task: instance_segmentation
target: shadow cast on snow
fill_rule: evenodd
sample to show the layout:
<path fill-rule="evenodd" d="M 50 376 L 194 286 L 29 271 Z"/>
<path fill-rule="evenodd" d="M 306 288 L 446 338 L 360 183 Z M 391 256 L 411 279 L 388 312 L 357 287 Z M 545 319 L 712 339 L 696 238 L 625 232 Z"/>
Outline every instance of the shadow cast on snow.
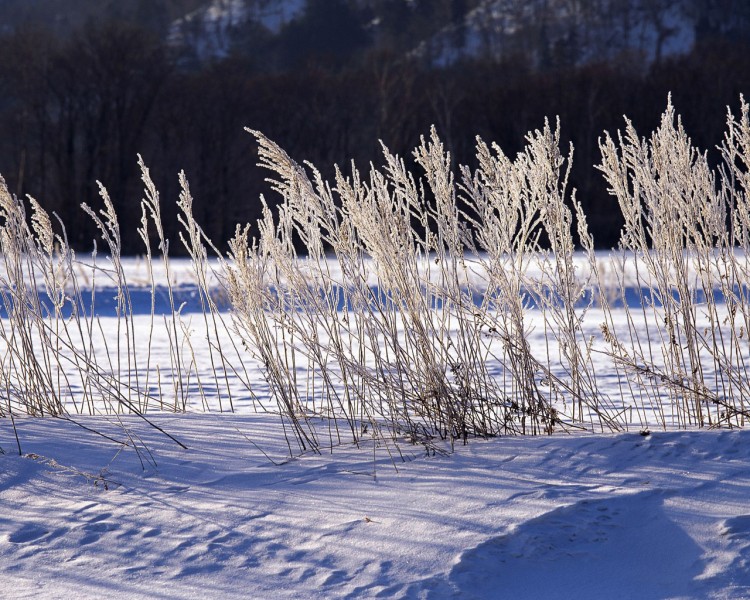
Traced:
<path fill-rule="evenodd" d="M 509 533 L 491 539 L 463 553 L 447 575 L 415 583 L 404 592 L 409 598 L 507 598 L 517 600 L 537 598 L 553 599 L 638 598 L 642 600 L 671 597 L 700 598 L 695 578 L 704 571 L 703 551 L 663 510 L 664 493 L 653 491 L 644 492 L 599 500 L 584 500 L 552 511 L 524 523 Z"/>

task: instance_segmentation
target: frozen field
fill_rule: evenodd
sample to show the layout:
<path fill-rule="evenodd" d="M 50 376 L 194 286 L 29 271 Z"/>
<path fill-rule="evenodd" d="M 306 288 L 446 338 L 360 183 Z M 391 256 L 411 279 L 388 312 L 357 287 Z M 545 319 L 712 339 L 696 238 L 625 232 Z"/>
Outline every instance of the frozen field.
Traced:
<path fill-rule="evenodd" d="M 346 442 L 320 454 L 307 453 L 291 458 L 279 416 L 260 409 L 274 407 L 258 363 L 247 356 L 215 384 L 203 319 L 185 305 L 180 332 L 191 348 L 185 388 L 187 413 L 174 415 L 154 404 L 146 406 L 148 422 L 134 415 L 71 415 L 71 419 L 16 417 L 17 438 L 8 418 L 0 420 L 0 589 L 4 598 L 370 598 L 741 598 L 750 596 L 750 432 L 735 430 L 678 431 L 667 413 L 666 432 L 658 426 L 657 415 L 626 412 L 627 432 L 601 434 L 593 420 L 589 431 L 536 437 L 503 437 L 426 451 L 424 447 L 365 439 L 358 448 Z M 134 336 L 141 372 L 167 391 L 175 389 L 168 376 L 170 361 L 169 323 L 160 318 L 149 341 L 149 368 L 145 371 L 143 337 Z M 596 374 L 605 394 L 620 398 L 621 379 L 606 356 L 597 354 Z M 194 299 L 187 266 L 174 262 L 175 289 L 187 303 Z M 134 303 L 134 331 L 150 331 L 150 295 Z M 118 320 L 104 309 L 94 346 L 117 337 Z M 592 308 L 582 329 L 595 336 L 602 315 Z M 544 326 L 530 327 L 529 343 L 540 348 L 545 344 Z M 129 281 L 138 282 L 142 262 L 127 262 Z M 219 412 L 220 396 L 225 410 L 228 390 L 236 412 Z M 83 406 L 83 388 L 67 390 Z M 98 301 L 107 300 L 105 285 Z"/>

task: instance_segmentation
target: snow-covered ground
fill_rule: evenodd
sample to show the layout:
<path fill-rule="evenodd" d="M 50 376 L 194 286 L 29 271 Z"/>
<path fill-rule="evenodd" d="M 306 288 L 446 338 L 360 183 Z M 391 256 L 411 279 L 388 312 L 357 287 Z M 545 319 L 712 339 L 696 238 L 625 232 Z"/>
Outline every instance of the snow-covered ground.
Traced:
<path fill-rule="evenodd" d="M 102 419 L 81 421 L 124 440 L 123 426 L 142 443 L 140 457 L 67 421 L 20 419 L 17 424 L 24 455 L 19 457 L 9 422 L 0 422 L 0 507 L 0 586 L 4 598 L 323 598 L 348 597 L 463 598 L 741 598 L 750 596 L 750 431 L 655 432 L 645 437 L 636 432 L 617 435 L 561 435 L 474 441 L 450 455 L 426 456 L 415 448 L 403 447 L 404 459 L 367 448 L 338 447 L 332 455 L 311 455 L 274 465 L 286 455 L 272 415 L 160 415 L 154 421 L 187 446 L 186 450 L 133 417 L 104 428 Z"/>
<path fill-rule="evenodd" d="M 391 598 L 750 598 L 750 432 L 735 430 L 665 431 L 653 426 L 647 436 L 635 419 L 624 434 L 564 433 L 538 437 L 501 437 L 428 453 L 419 445 L 368 442 L 290 458 L 280 417 L 256 408 L 272 404 L 258 364 L 247 358 L 243 379 L 237 370 L 224 381 L 234 395 L 236 413 L 218 413 L 210 382 L 213 369 L 201 317 L 185 313 L 183 334 L 192 338 L 190 374 L 183 388 L 191 394 L 186 414 L 172 414 L 150 407 L 145 419 L 132 415 L 75 416 L 63 419 L 19 417 L 0 420 L 0 597 L 7 598 Z M 171 390 L 166 369 L 172 361 L 167 322 L 148 341 L 148 358 L 135 337 L 138 364 L 166 390 Z M 190 264 L 176 261 L 170 275 L 156 273 L 157 284 L 191 292 Z M 595 367 L 604 392 L 619 396 L 619 378 L 605 359 Z M 124 265 L 134 290 L 150 281 L 144 262 L 133 258 Z M 118 319 L 102 315 L 98 335 L 111 341 L 117 333 Z M 150 302 L 132 323 L 136 331 L 150 331 Z M 543 326 L 528 338 L 531 344 L 545 345 Z M 589 325 L 594 336 L 599 316 L 593 308 Z M 107 288 L 100 273 L 96 279 L 103 299 Z"/>

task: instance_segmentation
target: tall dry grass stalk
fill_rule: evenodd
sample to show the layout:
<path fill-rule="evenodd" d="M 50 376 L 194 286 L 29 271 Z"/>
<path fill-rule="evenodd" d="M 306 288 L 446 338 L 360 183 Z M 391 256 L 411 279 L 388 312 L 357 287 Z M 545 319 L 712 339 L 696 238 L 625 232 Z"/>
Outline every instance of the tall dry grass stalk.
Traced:
<path fill-rule="evenodd" d="M 746 282 L 741 265 L 746 264 L 748 247 L 743 241 L 742 214 L 747 212 L 747 197 L 742 184 L 750 164 L 742 148 L 748 139 L 742 136 L 747 124 L 747 106 L 743 101 L 741 122 L 729 115 L 728 130 L 722 152 L 726 160 L 718 181 L 705 156 L 693 147 L 670 101 L 658 128 L 649 139 L 641 139 L 630 122 L 615 140 L 607 134 L 600 143 L 603 160 L 599 167 L 619 203 L 625 222 L 620 241 L 622 255 L 636 270 L 636 283 L 641 302 L 636 310 L 626 306 L 628 333 L 626 340 L 613 334 L 614 322 L 603 323 L 612 358 L 625 367 L 665 426 L 740 424 L 744 421 L 747 392 L 747 347 L 740 320 L 747 311 Z"/>
<path fill-rule="evenodd" d="M 262 134 L 253 131 L 259 141 L 261 164 L 277 176 L 271 183 L 282 199 L 276 221 L 266 205 L 257 238 L 250 241 L 247 228 L 239 230 L 231 243 L 230 291 L 238 325 L 262 364 L 268 384 L 301 448 L 320 447 L 320 436 L 309 416 L 333 417 L 335 435 L 330 431 L 326 443 L 341 443 L 340 421 L 356 443 L 366 430 L 384 440 L 405 438 L 426 443 L 435 438 L 453 440 L 511 432 L 528 433 L 550 432 L 568 422 L 594 417 L 610 428 L 618 426 L 608 415 L 596 386 L 588 343 L 580 326 L 586 307 L 578 307 L 586 288 L 573 273 L 572 213 L 566 204 L 567 171 L 558 149 L 559 134 L 547 124 L 544 130 L 529 135 L 527 150 L 514 161 L 478 142 L 479 168 L 474 174 L 463 168 L 461 186 L 455 182 L 450 159 L 435 131 L 415 151 L 414 158 L 425 174 L 420 183 L 407 171 L 402 160 L 383 147 L 384 168 L 372 170 L 366 180 L 354 166 L 348 179 L 339 170 L 332 188 L 311 165 L 309 174 Z M 541 309 L 557 350 L 554 361 L 549 348 L 531 349 L 526 321 L 531 302 Z M 560 414 L 562 398 L 572 407 L 569 415 Z M 305 259 L 296 255 L 298 244 L 308 249 Z M 543 249 L 542 235 L 552 244 L 550 252 Z M 498 364 L 500 377 L 489 371 Z M 542 276 L 529 275 L 531 266 Z M 578 229 L 587 236 L 585 222 Z"/>
<path fill-rule="evenodd" d="M 326 449 L 347 442 L 372 444 L 396 453 L 401 439 L 436 449 L 436 442 L 512 433 L 537 434 L 573 428 L 613 431 L 633 426 L 743 426 L 748 415 L 748 333 L 750 329 L 750 109 L 743 98 L 739 118 L 729 112 L 718 171 L 692 144 L 670 102 L 655 133 L 642 139 L 627 119 L 624 131 L 602 137 L 600 170 L 625 219 L 619 245 L 608 257 L 596 252 L 582 207 L 568 183 L 574 150 L 561 151 L 559 122 L 528 134 L 525 148 L 514 158 L 478 138 L 476 168 L 454 167 L 435 130 L 412 153 L 420 174 L 409 172 L 403 160 L 384 147 L 382 166 L 363 173 L 353 164 L 348 176 L 338 169 L 329 184 L 312 165 L 298 165 L 281 148 L 256 130 L 261 166 L 272 173 L 271 186 L 280 199 L 275 213 L 265 201 L 254 237 L 249 226 L 238 226 L 225 258 L 207 237 L 193 216 L 193 198 L 184 172 L 179 177 L 181 192 L 177 205 L 181 242 L 190 258 L 205 336 L 197 337 L 178 303 L 158 190 L 139 156 L 144 190 L 139 234 L 144 242 L 152 306 L 147 320 L 135 318 L 114 203 L 101 185 L 102 211 L 82 206 L 97 226 L 107 254 L 102 260 L 94 247 L 92 281 L 83 282 L 62 224 L 30 198 L 31 215 L 0 181 L 0 247 L 6 267 L 0 276 L 0 383 L 5 391 L 0 416 L 22 413 L 68 417 L 76 413 L 144 414 L 154 410 L 234 410 L 238 395 L 250 396 L 254 408 L 278 413 L 291 452 Z M 100 279 L 110 281 L 115 293 L 116 340 L 108 340 L 96 307 Z M 157 265 L 165 275 L 169 312 L 160 319 L 156 315 Z M 161 327 L 168 339 L 167 360 L 156 358 L 154 337 Z M 255 381 L 248 356 L 258 363 L 265 382 Z M 219 305 L 217 293 L 232 302 L 229 314 Z"/>

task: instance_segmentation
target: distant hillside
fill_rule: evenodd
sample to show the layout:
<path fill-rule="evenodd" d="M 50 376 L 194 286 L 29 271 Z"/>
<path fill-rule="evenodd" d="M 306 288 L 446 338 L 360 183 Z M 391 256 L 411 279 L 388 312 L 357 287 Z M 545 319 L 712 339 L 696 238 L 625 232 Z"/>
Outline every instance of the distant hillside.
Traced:
<path fill-rule="evenodd" d="M 428 55 L 436 64 L 448 64 L 464 58 L 486 58 L 502 60 L 512 56 L 523 56 L 532 67 L 570 66 L 614 59 L 623 54 L 638 54 L 649 64 L 664 57 L 688 52 L 696 41 L 697 2 L 693 0 L 601 0 L 597 2 L 581 2 L 574 0 L 486 0 L 470 11 L 460 23 L 450 25 L 419 45 L 418 52 Z"/>
<path fill-rule="evenodd" d="M 121 20 L 133 22 L 164 35 L 173 21 L 205 4 L 207 0 L 0 0 L 0 28 L 7 33 L 24 26 L 51 28 L 56 33 L 64 35 L 78 28 L 90 20 Z"/>
<path fill-rule="evenodd" d="M 635 54 L 646 64 L 689 51 L 698 40 L 708 37 L 750 38 L 750 2 L 743 0 L 511 0 L 0 0 L 0 26 L 6 33 L 24 25 L 47 27 L 63 35 L 91 20 L 102 21 L 110 19 L 130 21 L 155 32 L 181 52 L 189 64 L 198 64 L 236 54 L 250 56 L 273 70 L 281 70 L 321 56 L 339 65 L 356 61 L 367 49 L 421 57 L 430 66 L 444 66 L 460 60 L 478 58 L 499 61 L 521 57 L 533 68 L 580 65 Z"/>
<path fill-rule="evenodd" d="M 331 180 L 334 164 L 378 165 L 382 159 L 379 140 L 408 161 L 421 136 L 436 126 L 455 164 L 473 164 L 477 135 L 495 142 L 512 157 L 529 131 L 539 127 L 546 117 L 561 117 L 564 144 L 572 143 L 576 152 L 568 184 L 576 190 L 600 247 L 616 245 L 622 226 L 616 204 L 591 166 L 601 160 L 598 144 L 602 132 L 620 129 L 626 113 L 642 131 L 652 131 L 670 93 L 696 145 L 713 152 L 725 132 L 726 106 L 736 107 L 740 95 L 750 96 L 750 2 L 735 0 L 0 0 L 0 173 L 19 198 L 29 193 L 71 226 L 67 233 L 76 248 L 87 248 L 98 233 L 79 208 L 82 201 L 99 202 L 96 180 L 105 182 L 121 213 L 124 252 L 143 251 L 138 231 L 143 186 L 135 158 L 140 153 L 154 173 L 165 200 L 180 197 L 175 174 L 184 168 L 190 179 L 196 215 L 211 240 L 229 240 L 238 223 L 253 222 L 263 215 L 259 195 L 269 192 L 264 173 L 254 168 L 258 148 L 242 127 L 261 130 L 299 161 L 310 160 Z M 165 236 L 176 241 L 179 226 L 174 209 L 165 211 Z"/>
<path fill-rule="evenodd" d="M 199 62 L 224 57 L 247 46 L 246 37 L 259 38 L 270 45 L 273 37 L 278 35 L 285 26 L 304 15 L 306 7 L 306 0 L 206 0 L 193 10 L 173 20 L 170 24 L 167 38 L 170 45 L 180 47 L 187 54 Z"/>
<path fill-rule="evenodd" d="M 623 55 L 637 55 L 646 63 L 659 62 L 663 57 L 688 53 L 696 42 L 707 37 L 748 38 L 750 31 L 750 4 L 745 0 L 592 0 L 586 3 L 575 0 L 484 0 L 469 10 L 461 22 L 446 26 L 436 35 L 421 42 L 418 52 L 428 55 L 436 64 L 446 64 L 465 58 L 505 59 L 511 56 L 524 56 L 533 67 L 572 66 L 613 59 Z"/>
<path fill-rule="evenodd" d="M 460 60 L 478 58 L 499 61 L 521 57 L 533 68 L 572 66 L 617 59 L 622 55 L 637 56 L 643 65 L 658 62 L 663 58 L 688 53 L 698 40 L 710 37 L 750 39 L 750 2 L 744 0 L 519 0 L 210 0 L 172 24 L 171 38 L 174 43 L 190 49 L 199 60 L 224 57 L 233 52 L 260 54 L 272 47 L 281 53 L 293 46 L 292 54 L 308 56 L 330 52 L 331 39 L 342 40 L 339 50 L 354 61 L 363 47 L 420 57 L 431 66 L 444 66 Z M 266 61 L 284 65 L 278 57 Z"/>

